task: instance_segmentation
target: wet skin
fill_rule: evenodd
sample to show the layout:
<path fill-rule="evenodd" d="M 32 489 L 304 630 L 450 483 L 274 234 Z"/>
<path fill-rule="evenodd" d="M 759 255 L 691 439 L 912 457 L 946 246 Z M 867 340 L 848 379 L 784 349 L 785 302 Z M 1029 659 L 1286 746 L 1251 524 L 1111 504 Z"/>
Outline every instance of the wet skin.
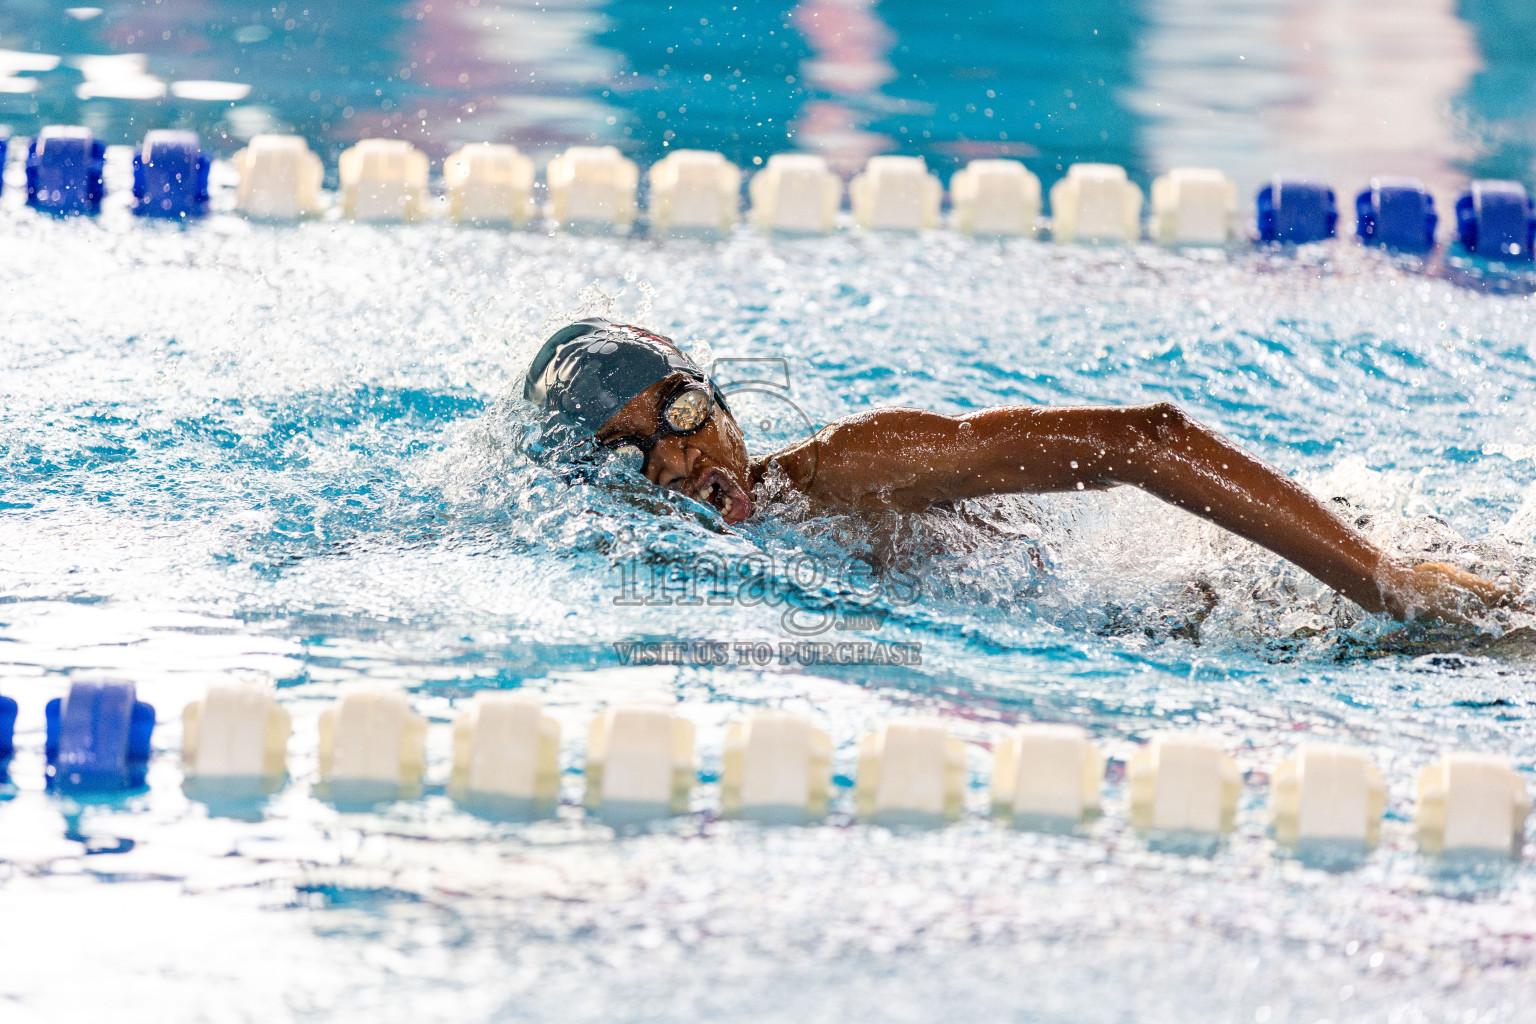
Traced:
<path fill-rule="evenodd" d="M 1301 486 L 1168 403 L 1134 407 L 1000 407 L 960 417 L 907 408 L 884 409 L 840 419 L 803 441 L 753 462 L 733 417 L 718 407 L 698 433 L 664 438 L 653 448 L 645 473 L 652 482 L 713 504 L 730 524 L 741 523 L 754 512 L 750 492 L 773 465 L 817 508 L 829 511 L 921 511 L 937 503 L 1005 493 L 1037 493 L 1135 486 L 1279 554 L 1372 613 L 1386 612 L 1400 620 L 1424 617 L 1461 622 L 1511 598 L 1509 590 L 1445 563 L 1413 564 L 1387 554 Z M 657 428 L 660 401 L 677 381 L 670 378 L 650 387 L 630 402 L 597 432 L 600 442 L 626 435 L 650 436 Z"/>

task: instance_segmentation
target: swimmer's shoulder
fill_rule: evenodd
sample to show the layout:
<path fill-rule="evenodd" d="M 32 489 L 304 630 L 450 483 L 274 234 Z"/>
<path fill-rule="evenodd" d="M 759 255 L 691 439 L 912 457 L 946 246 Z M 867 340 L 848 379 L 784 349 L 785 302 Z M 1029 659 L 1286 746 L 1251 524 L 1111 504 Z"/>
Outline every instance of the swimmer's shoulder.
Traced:
<path fill-rule="evenodd" d="M 914 419 L 936 416 L 929 411 L 916 408 L 893 406 L 859 412 L 832 421 L 805 438 L 756 460 L 752 467 L 754 483 L 763 478 L 772 466 L 777 466 L 803 490 L 814 480 L 817 465 L 828 457 L 854 455 L 878 447 L 882 435 L 887 431 L 909 425 Z"/>
<path fill-rule="evenodd" d="M 807 512 L 848 511 L 863 507 L 890 508 L 888 460 L 881 461 L 891 438 L 918 421 L 938 415 L 918 408 L 886 407 L 859 412 L 833 421 L 807 437 L 752 462 L 750 473 L 753 494 L 762 493 L 760 500 L 771 503 L 780 497 L 804 502 Z"/>

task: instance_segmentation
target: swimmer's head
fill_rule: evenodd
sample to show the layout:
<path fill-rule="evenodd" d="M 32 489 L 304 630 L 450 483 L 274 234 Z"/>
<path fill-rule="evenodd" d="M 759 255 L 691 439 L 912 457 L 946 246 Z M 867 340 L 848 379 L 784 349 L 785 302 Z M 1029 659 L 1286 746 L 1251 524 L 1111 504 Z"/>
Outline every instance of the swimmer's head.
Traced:
<path fill-rule="evenodd" d="M 586 430 L 618 457 L 626 457 L 651 481 L 714 506 L 728 522 L 737 523 L 749 517 L 753 508 L 748 493 L 750 466 L 741 432 L 719 391 L 700 368 L 669 339 L 635 327 L 592 317 L 559 330 L 543 345 L 527 372 L 524 395 L 557 424 Z"/>

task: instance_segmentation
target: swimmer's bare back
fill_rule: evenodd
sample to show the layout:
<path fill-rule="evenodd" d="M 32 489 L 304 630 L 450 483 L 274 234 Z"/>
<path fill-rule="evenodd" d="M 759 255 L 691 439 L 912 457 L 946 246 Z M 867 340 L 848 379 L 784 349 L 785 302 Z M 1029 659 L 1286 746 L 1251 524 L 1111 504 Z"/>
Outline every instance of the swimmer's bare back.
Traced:
<path fill-rule="evenodd" d="M 920 511 L 940 502 L 1007 493 L 1037 493 L 1135 486 L 1281 555 L 1371 612 L 1388 612 L 1400 620 L 1423 616 L 1462 622 L 1512 597 L 1506 588 L 1444 563 L 1411 564 L 1388 555 L 1301 486 L 1168 403 L 1134 407 L 999 407 L 960 417 L 907 408 L 890 408 L 839 419 L 807 440 L 764 458 L 751 467 L 754 485 L 772 463 L 815 505 L 830 509 Z"/>

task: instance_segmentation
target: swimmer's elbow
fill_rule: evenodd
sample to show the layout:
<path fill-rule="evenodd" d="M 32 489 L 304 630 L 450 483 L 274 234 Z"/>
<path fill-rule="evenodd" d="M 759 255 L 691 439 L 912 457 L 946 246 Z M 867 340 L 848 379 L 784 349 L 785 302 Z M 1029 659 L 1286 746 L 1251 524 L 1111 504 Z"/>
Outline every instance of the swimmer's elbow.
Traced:
<path fill-rule="evenodd" d="M 1149 421 L 1155 426 L 1162 425 L 1173 427 L 1186 427 L 1194 422 L 1181 407 L 1170 401 L 1165 400 L 1142 407 Z"/>
<path fill-rule="evenodd" d="M 1134 407 L 1127 410 L 1131 417 L 1130 428 L 1138 443 L 1151 445 L 1155 448 L 1164 447 L 1185 437 L 1193 430 L 1199 429 L 1196 422 L 1176 404 L 1170 401 L 1161 401 L 1147 405 Z"/>

